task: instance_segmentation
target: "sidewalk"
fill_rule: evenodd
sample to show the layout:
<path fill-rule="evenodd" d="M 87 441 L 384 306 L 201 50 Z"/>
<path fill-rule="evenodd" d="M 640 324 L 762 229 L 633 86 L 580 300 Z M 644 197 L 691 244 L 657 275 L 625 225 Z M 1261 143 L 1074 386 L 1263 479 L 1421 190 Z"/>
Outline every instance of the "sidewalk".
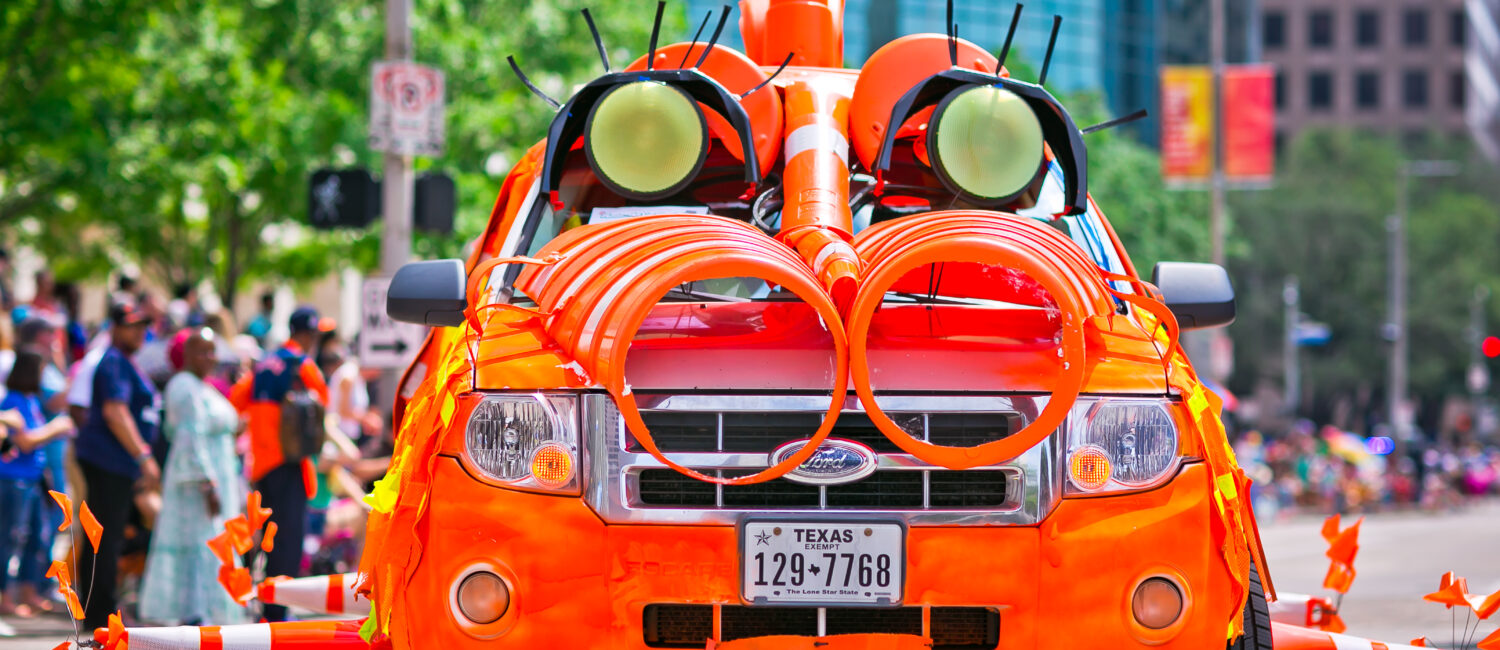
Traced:
<path fill-rule="evenodd" d="M 58 615 L 49 615 L 30 618 L 0 617 L 0 648 L 7 650 L 51 650 L 59 643 L 72 637 L 74 630 L 69 618 Z"/>

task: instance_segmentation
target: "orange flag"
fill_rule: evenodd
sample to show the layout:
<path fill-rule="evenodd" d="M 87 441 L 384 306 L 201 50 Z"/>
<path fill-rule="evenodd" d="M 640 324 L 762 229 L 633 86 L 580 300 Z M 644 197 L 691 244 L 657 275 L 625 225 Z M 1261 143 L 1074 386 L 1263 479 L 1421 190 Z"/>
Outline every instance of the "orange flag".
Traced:
<path fill-rule="evenodd" d="M 260 548 L 266 553 L 270 553 L 274 547 L 274 541 L 278 528 L 276 522 L 269 522 L 266 527 Z"/>
<path fill-rule="evenodd" d="M 251 575 L 248 569 L 225 566 L 219 569 L 219 582 L 237 603 L 243 607 L 253 588 Z"/>
<path fill-rule="evenodd" d="M 1424 636 L 1411 640 L 1410 645 L 1417 647 L 1430 647 L 1429 639 Z"/>
<path fill-rule="evenodd" d="M 251 530 L 246 515 L 240 515 L 225 522 L 225 528 L 236 552 L 242 555 L 249 552 L 254 546 Z"/>
<path fill-rule="evenodd" d="M 61 561 L 53 561 L 45 577 L 57 580 L 59 594 L 64 597 L 72 616 L 77 620 L 82 620 L 84 616 L 83 607 L 79 600 L 76 592 L 71 586 L 71 575 L 66 564 Z"/>
<path fill-rule="evenodd" d="M 1439 590 L 1424 596 L 1424 600 L 1443 604 L 1450 609 L 1455 606 L 1466 607 L 1472 606 L 1468 592 L 1466 579 L 1461 577 L 1455 577 L 1451 571 L 1442 577 Z"/>
<path fill-rule="evenodd" d="M 271 509 L 262 507 L 262 494 L 258 491 L 251 491 L 247 498 L 247 503 L 246 514 L 248 519 L 249 529 L 252 531 L 259 530 L 263 524 L 267 521 L 272 513 Z"/>
<path fill-rule="evenodd" d="M 1333 543 L 1338 534 L 1340 527 L 1340 514 L 1333 514 L 1325 520 L 1321 530 L 1322 537 L 1329 543 Z"/>
<path fill-rule="evenodd" d="M 1476 613 L 1482 621 L 1486 619 L 1500 610 L 1500 590 L 1495 591 L 1483 600 L 1481 605 L 1476 609 Z"/>
<path fill-rule="evenodd" d="M 86 501 L 81 504 L 80 522 L 95 553 L 99 552 L 98 551 L 103 528 L 91 511 Z"/>
<path fill-rule="evenodd" d="M 212 538 L 206 543 L 223 565 L 228 566 L 233 566 L 233 543 L 230 537 L 230 533 L 227 530 Z"/>
<path fill-rule="evenodd" d="M 59 526 L 58 531 L 61 532 L 65 531 L 72 525 L 73 519 L 73 506 L 71 500 L 66 494 L 55 491 L 49 491 L 50 495 L 57 503 L 64 513 L 64 522 Z"/>
<path fill-rule="evenodd" d="M 69 640 L 70 641 L 65 641 L 54 647 L 53 650 L 67 650 L 73 646 L 73 642 Z"/>
<path fill-rule="evenodd" d="M 1486 637 L 1478 642 L 1477 646 L 1478 650 L 1500 650 L 1500 629 L 1498 629 Z"/>
<path fill-rule="evenodd" d="M 1330 541 L 1330 548 L 1325 555 L 1331 560 L 1352 566 L 1359 548 L 1358 543 L 1359 528 L 1362 521 L 1362 517 L 1347 529 L 1337 534 L 1335 538 Z"/>
<path fill-rule="evenodd" d="M 105 650 L 111 650 L 117 647 L 120 642 L 124 638 L 125 630 L 122 622 L 120 613 L 116 612 L 108 616 L 107 639 L 105 645 Z"/>
<path fill-rule="evenodd" d="M 1356 575 L 1354 567 L 1335 561 L 1331 563 L 1324 582 L 1324 587 L 1339 593 L 1343 594 L 1348 592 Z"/>

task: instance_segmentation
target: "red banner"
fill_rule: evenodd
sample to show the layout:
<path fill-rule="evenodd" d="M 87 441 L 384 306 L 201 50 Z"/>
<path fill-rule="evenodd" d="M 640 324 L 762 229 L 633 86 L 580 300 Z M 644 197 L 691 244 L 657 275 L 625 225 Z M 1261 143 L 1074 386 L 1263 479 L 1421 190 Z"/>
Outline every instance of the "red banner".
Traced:
<path fill-rule="evenodd" d="M 1203 66 L 1169 66 L 1162 69 L 1161 80 L 1162 125 L 1161 129 L 1162 173 L 1167 182 L 1201 182 L 1210 179 L 1214 166 L 1214 136 L 1213 77 L 1210 69 Z"/>
<path fill-rule="evenodd" d="M 1274 174 L 1274 140 L 1275 118 L 1274 95 L 1274 69 L 1267 65 L 1238 65 L 1226 67 L 1223 84 L 1224 171 L 1229 182 L 1252 183 L 1270 182 Z"/>

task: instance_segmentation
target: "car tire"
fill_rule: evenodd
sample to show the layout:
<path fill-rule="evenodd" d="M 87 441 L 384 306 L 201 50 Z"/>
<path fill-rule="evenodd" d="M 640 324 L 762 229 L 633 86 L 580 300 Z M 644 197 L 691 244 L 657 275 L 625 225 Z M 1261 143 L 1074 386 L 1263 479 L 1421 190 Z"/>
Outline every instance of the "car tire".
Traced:
<path fill-rule="evenodd" d="M 1243 612 L 1243 622 L 1244 634 L 1227 645 L 1229 650 L 1272 650 L 1271 619 L 1261 579 L 1256 565 L 1252 561 L 1249 573 L 1249 596 Z"/>

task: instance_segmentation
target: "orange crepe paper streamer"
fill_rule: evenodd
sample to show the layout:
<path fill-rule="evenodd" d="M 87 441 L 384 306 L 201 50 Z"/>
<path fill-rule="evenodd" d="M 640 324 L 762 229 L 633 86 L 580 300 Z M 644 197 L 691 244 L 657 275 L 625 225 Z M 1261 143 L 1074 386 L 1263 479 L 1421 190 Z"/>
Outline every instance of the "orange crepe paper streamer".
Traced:
<path fill-rule="evenodd" d="M 225 529 L 228 534 L 234 549 L 237 553 L 242 555 L 255 548 L 251 534 L 251 529 L 245 515 L 240 515 L 225 522 Z"/>
<path fill-rule="evenodd" d="M 262 507 L 262 494 L 258 491 L 251 491 L 247 497 L 247 502 L 246 515 L 248 519 L 250 530 L 254 531 L 260 529 L 262 525 L 266 523 L 272 513 L 271 509 Z"/>
<path fill-rule="evenodd" d="M 266 553 L 273 552 L 275 536 L 278 530 L 278 525 L 274 522 L 269 522 L 266 527 L 261 546 L 262 551 Z"/>
<path fill-rule="evenodd" d="M 91 511 L 86 501 L 81 503 L 80 522 L 95 553 L 99 552 L 98 551 L 103 528 Z"/>
<path fill-rule="evenodd" d="M 64 512 L 64 522 L 58 527 L 58 532 L 64 532 L 73 524 L 73 507 L 71 499 L 64 493 L 49 490 L 49 494 Z"/>
<path fill-rule="evenodd" d="M 115 649 L 124 637 L 125 629 L 122 622 L 120 613 L 116 612 L 108 616 L 107 639 L 105 645 L 106 650 Z"/>
<path fill-rule="evenodd" d="M 210 539 L 206 544 L 220 561 L 222 565 L 229 566 L 233 566 L 233 543 L 228 532 L 227 530 Z"/>
<path fill-rule="evenodd" d="M 247 596 L 252 592 L 252 580 L 249 570 L 245 568 L 226 567 L 220 567 L 218 581 L 239 605 L 245 606 Z"/>

